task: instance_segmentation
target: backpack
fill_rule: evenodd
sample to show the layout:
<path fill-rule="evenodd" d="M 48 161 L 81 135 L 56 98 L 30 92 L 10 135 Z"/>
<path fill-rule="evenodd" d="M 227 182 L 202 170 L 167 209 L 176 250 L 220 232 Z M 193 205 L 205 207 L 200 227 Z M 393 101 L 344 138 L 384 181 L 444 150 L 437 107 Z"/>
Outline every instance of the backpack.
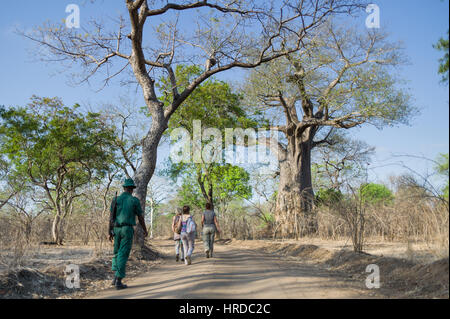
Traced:
<path fill-rule="evenodd" d="M 196 232 L 197 228 L 197 226 L 193 218 L 191 216 L 187 221 L 186 229 L 186 233 L 191 234 Z"/>
<path fill-rule="evenodd" d="M 182 226 L 182 216 L 180 215 L 179 214 L 178 219 L 175 225 L 175 233 L 180 234 L 181 234 Z"/>

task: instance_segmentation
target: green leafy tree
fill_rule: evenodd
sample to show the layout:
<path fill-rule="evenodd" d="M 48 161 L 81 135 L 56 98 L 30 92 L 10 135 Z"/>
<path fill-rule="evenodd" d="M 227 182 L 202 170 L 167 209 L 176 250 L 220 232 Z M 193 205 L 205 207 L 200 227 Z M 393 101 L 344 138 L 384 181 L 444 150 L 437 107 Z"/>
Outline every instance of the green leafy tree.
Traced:
<path fill-rule="evenodd" d="M 95 177 L 102 177 L 108 170 L 113 159 L 114 151 L 112 144 L 114 137 L 113 130 L 104 126 L 99 114 L 94 113 L 80 114 L 78 103 L 72 107 L 64 106 L 61 100 L 57 98 L 42 98 L 33 96 L 28 107 L 0 108 L 0 153 L 8 158 L 13 166 L 15 174 L 26 177 L 31 184 L 41 188 L 45 192 L 47 200 L 46 205 L 52 208 L 54 215 L 52 230 L 53 241 L 62 245 L 64 222 L 67 216 L 72 213 L 75 199 L 81 196 L 80 189 Z"/>
<path fill-rule="evenodd" d="M 394 197 L 391 191 L 384 185 L 372 183 L 370 183 L 361 186 L 359 191 L 361 199 L 364 203 L 373 204 L 379 204 L 383 203 L 388 204 L 393 201 Z"/>
<path fill-rule="evenodd" d="M 216 202 L 220 208 L 218 212 L 225 213 L 230 203 L 234 200 L 249 199 L 252 194 L 251 186 L 249 185 L 250 175 L 246 170 L 241 167 L 228 164 L 220 166 L 216 166 L 212 172 L 213 187 L 215 188 L 216 198 L 215 202 Z"/>
<path fill-rule="evenodd" d="M 216 165 L 208 172 L 211 183 L 204 185 L 197 182 L 198 175 L 194 168 L 184 173 L 182 177 L 182 185 L 178 194 L 182 197 L 181 205 L 189 205 L 200 208 L 203 208 L 205 204 L 211 200 L 209 196 L 213 196 L 212 200 L 215 204 L 216 211 L 220 214 L 225 214 L 230 203 L 236 200 L 249 199 L 252 195 L 251 187 L 249 183 L 250 175 L 246 170 L 240 167 L 229 164 L 223 165 Z M 195 183 L 198 187 L 192 187 Z"/>
<path fill-rule="evenodd" d="M 180 107 L 177 112 L 172 115 L 169 125 L 167 134 L 170 134 L 175 128 L 184 127 L 192 134 L 194 120 L 202 120 L 202 127 L 212 127 L 222 129 L 238 126 L 244 128 L 256 126 L 257 122 L 245 112 L 241 105 L 243 98 L 242 94 L 234 92 L 230 85 L 223 81 L 218 80 L 213 77 L 200 84 L 197 88 L 186 100 Z M 179 80 L 178 89 L 184 89 L 192 80 L 203 72 L 202 68 L 196 66 L 178 65 L 175 71 L 175 75 Z M 157 89 L 163 93 L 161 99 L 166 106 L 172 103 L 173 96 L 169 94 L 171 86 L 169 78 L 163 78 Z M 263 120 L 258 117 L 258 122 Z"/>
<path fill-rule="evenodd" d="M 243 128 L 254 127 L 264 119 L 255 120 L 253 115 L 249 116 L 241 107 L 242 96 L 233 92 L 229 84 L 212 78 L 199 86 L 172 117 L 169 123 L 168 134 L 181 127 L 185 129 L 192 137 L 194 133 L 194 120 L 201 120 L 202 130 L 202 141 L 198 144 L 192 142 L 192 157 L 196 151 L 202 155 L 199 163 L 187 162 L 174 163 L 169 161 L 166 173 L 175 179 L 184 175 L 181 191 L 185 202 L 195 206 L 200 206 L 207 202 L 225 207 L 225 202 L 233 196 L 245 197 L 248 193 L 248 175 L 242 168 L 224 163 L 222 156 L 224 149 L 222 139 L 225 129 L 237 127 Z M 190 82 L 192 77 L 198 76 L 203 70 L 195 66 L 179 66 L 176 70 L 177 78 L 182 79 L 180 86 L 186 85 Z M 212 141 L 211 137 L 220 138 L 220 142 L 212 148 L 213 157 L 212 161 L 205 159 L 203 149 Z M 205 136 L 207 127 L 220 130 L 220 136 Z M 164 92 L 170 84 L 167 78 L 160 89 Z M 171 96 L 167 95 L 166 103 L 170 103 Z M 195 183 L 199 187 L 195 189 L 191 188 Z"/>

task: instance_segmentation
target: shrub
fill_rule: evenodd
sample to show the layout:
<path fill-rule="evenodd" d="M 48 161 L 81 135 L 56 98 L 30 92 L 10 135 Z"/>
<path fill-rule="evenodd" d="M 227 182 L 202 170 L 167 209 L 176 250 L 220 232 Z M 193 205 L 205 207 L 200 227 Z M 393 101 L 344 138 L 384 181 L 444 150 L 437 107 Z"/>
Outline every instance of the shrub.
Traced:
<path fill-rule="evenodd" d="M 391 191 L 384 185 L 379 184 L 369 183 L 370 184 L 365 184 L 361 186 L 359 191 L 361 199 L 364 203 L 371 204 L 392 204 L 394 197 Z"/>
<path fill-rule="evenodd" d="M 338 190 L 330 188 L 326 189 L 320 188 L 316 195 L 316 204 L 319 205 L 329 205 L 334 204 L 342 200 L 343 196 L 341 192 Z"/>

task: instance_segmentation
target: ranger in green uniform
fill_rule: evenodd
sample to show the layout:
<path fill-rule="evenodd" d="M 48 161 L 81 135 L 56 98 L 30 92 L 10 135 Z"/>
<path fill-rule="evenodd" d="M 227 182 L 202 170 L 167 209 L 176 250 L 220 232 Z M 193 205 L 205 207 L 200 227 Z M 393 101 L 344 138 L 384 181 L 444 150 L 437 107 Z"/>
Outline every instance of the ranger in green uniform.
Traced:
<path fill-rule="evenodd" d="M 112 284 L 118 289 L 123 289 L 128 287 L 122 283 L 122 280 L 125 276 L 125 271 L 126 265 L 132 246 L 134 234 L 134 227 L 136 224 L 136 215 L 143 230 L 146 238 L 148 234 L 146 227 L 140 202 L 137 197 L 131 196 L 136 187 L 132 179 L 126 179 L 123 185 L 124 191 L 122 194 L 114 199 L 111 205 L 110 234 L 110 241 L 114 240 L 114 256 L 112 260 L 112 270 L 115 271 L 115 277 Z M 114 207 L 116 212 L 114 217 Z"/>

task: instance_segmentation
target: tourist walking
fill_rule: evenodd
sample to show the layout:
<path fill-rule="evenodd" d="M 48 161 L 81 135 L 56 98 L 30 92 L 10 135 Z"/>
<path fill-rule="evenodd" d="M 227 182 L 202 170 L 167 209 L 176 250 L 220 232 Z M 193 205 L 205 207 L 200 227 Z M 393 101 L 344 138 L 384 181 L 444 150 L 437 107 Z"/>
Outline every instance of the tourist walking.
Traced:
<path fill-rule="evenodd" d="M 177 212 L 172 221 L 172 228 L 174 235 L 175 247 L 176 261 L 177 263 L 180 259 L 180 252 L 181 254 L 181 261 L 184 261 L 184 251 L 182 242 L 180 234 L 181 230 L 179 233 L 176 228 L 180 220 L 182 215 L 182 208 L 177 208 Z"/>
<path fill-rule="evenodd" d="M 212 209 L 211 203 L 206 203 L 206 209 L 203 213 L 201 222 L 203 230 L 202 233 L 203 240 L 205 253 L 207 258 L 213 257 L 214 243 L 215 235 L 216 231 L 220 234 L 220 227 L 215 213 Z"/>
<path fill-rule="evenodd" d="M 181 231 L 180 236 L 183 244 L 185 261 L 185 265 L 190 265 L 192 261 L 192 254 L 194 250 L 194 246 L 196 227 L 195 223 L 192 216 L 190 214 L 190 206 L 184 206 L 181 218 Z"/>

